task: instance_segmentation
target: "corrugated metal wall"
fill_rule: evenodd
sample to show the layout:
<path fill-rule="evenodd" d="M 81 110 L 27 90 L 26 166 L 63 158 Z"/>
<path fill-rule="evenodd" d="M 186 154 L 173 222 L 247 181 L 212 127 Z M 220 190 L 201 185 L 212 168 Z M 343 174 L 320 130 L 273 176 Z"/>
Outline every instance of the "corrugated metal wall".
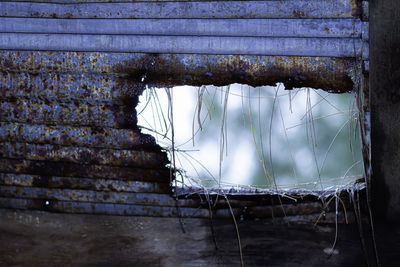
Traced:
<path fill-rule="evenodd" d="M 141 134 L 137 127 L 135 106 L 145 86 L 201 85 L 205 84 L 224 85 L 236 82 L 254 85 L 273 85 L 277 82 L 284 82 L 287 88 L 308 86 L 338 92 L 350 91 L 353 87 L 352 72 L 363 61 L 368 62 L 368 41 L 367 2 L 354 0 L 222 1 L 119 1 L 115 3 L 100 0 L 86 1 L 22 1 L 0 1 L 0 207 L 70 212 L 162 216 L 177 216 L 176 202 L 171 196 L 169 171 L 165 166 L 168 162 L 166 154 L 156 145 L 152 137 Z M 259 200 L 231 201 L 235 213 L 256 217 L 266 217 L 279 214 L 280 207 L 265 209 L 269 202 Z M 178 200 L 182 216 L 208 216 L 207 205 L 199 199 Z M 288 206 L 288 214 L 319 213 L 320 205 L 312 204 L 305 208 Z M 217 216 L 229 216 L 229 210 L 222 199 L 217 206 Z"/>

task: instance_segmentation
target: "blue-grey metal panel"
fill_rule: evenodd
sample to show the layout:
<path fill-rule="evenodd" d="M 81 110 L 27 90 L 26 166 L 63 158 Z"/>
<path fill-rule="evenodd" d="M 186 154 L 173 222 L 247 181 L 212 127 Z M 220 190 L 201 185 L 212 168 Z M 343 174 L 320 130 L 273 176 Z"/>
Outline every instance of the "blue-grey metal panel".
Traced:
<path fill-rule="evenodd" d="M 52 34 L 1 33 L 0 36 L 0 49 L 19 50 L 54 51 L 117 52 L 164 53 L 203 54 L 239 55 L 243 54 L 250 55 L 295 56 L 355 57 L 361 57 L 368 58 L 368 43 L 364 43 L 361 39 L 345 38 L 287 38 L 275 37 L 271 38 L 267 37 L 244 37 L 210 36 L 201 37 L 195 36 L 159 36 L 151 35 L 147 36 L 139 35 L 98 35 Z"/>
<path fill-rule="evenodd" d="M 168 18 L 181 18 L 185 19 L 190 18 L 351 18 L 358 15 L 358 9 L 357 0 L 293 0 L 289 1 L 271 0 L 265 1 L 227 1 L 171 2 L 167 1 L 163 2 L 145 2 L 121 3 L 94 3 L 72 4 L 39 3 L 19 2 L 0 2 L 0 16 L 7 17 L 69 18 L 128 18 L 132 19 L 147 18 L 155 18 L 159 19 Z"/>
<path fill-rule="evenodd" d="M 363 23 L 358 19 L 345 19 L 341 20 L 337 19 L 115 19 L 111 20 L 107 19 L 53 19 L 31 18 L 6 18 L 0 18 L 0 32 L 7 33 L 29 33 L 84 34 L 114 35 L 116 34 L 133 35 L 155 35 L 178 36 L 231 36 L 254 37 L 281 37 L 348 38 L 357 38 L 361 37 Z"/>

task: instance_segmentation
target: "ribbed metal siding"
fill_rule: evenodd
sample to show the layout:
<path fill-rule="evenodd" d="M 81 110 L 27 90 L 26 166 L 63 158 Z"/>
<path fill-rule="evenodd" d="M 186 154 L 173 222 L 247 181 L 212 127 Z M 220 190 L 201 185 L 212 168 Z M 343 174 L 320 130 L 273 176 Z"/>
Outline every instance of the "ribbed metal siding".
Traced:
<path fill-rule="evenodd" d="M 171 197 L 166 154 L 160 150 L 151 137 L 142 135 L 137 128 L 135 105 L 146 84 L 151 86 L 194 85 L 210 84 L 221 85 L 237 82 L 253 85 L 273 85 L 277 82 L 284 82 L 287 88 L 306 86 L 339 92 L 351 90 L 354 85 L 350 74 L 361 61 L 368 59 L 368 25 L 365 1 L 347 0 L 233 1 L 120 1 L 111 4 L 107 1 L 24 1 L 0 2 L 0 207 L 31 209 L 68 212 L 163 216 L 177 216 L 176 201 Z M 279 214 L 279 209 L 263 207 L 269 203 L 258 200 L 231 201 L 235 213 L 253 217 L 267 217 Z M 208 216 L 207 205 L 196 199 L 179 200 L 181 216 Z M 287 207 L 289 215 L 317 213 L 321 207 L 312 205 L 305 207 Z M 223 199 L 217 205 L 217 216 L 228 217 L 230 212 Z"/>

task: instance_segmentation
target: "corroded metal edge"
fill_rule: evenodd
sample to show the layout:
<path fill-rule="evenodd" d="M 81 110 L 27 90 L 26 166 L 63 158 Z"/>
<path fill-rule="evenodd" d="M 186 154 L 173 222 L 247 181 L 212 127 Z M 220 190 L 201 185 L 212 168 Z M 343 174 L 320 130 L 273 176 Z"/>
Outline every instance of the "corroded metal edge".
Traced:
<path fill-rule="evenodd" d="M 77 73 L 81 74 L 92 73 L 115 74 L 125 77 L 129 74 L 130 79 L 139 82 L 138 89 L 140 84 L 151 82 L 155 84 L 173 86 L 186 84 L 199 86 L 208 84 L 221 85 L 237 82 L 246 83 L 253 86 L 274 84 L 279 81 L 287 81 L 291 76 L 292 84 L 298 82 L 297 88 L 313 82 L 321 85 L 312 88 L 336 87 L 344 86 L 349 91 L 352 83 L 348 76 L 348 72 L 356 62 L 351 58 L 307 57 L 284 56 L 214 55 L 180 54 L 154 54 L 132 53 L 47 52 L 31 51 L 11 51 L 1 50 L 0 55 L 0 70 L 36 73 L 56 72 L 61 73 Z M 216 76 L 226 73 L 220 80 Z M 138 77 L 131 77 L 136 73 Z M 321 82 L 317 83 L 318 78 Z"/>
<path fill-rule="evenodd" d="M 198 86 L 211 84 L 221 86 L 236 83 L 248 84 L 252 86 L 273 85 L 282 81 L 288 89 L 295 87 L 309 87 L 328 90 L 335 92 L 345 92 L 353 89 L 353 83 L 348 75 L 350 71 L 357 62 L 354 58 L 307 57 L 285 56 L 208 55 L 188 54 L 152 54 L 130 53 L 49 52 L 29 51 L 8 51 L 2 50 L 0 54 L 0 71 L 22 71 L 32 73 L 57 72 L 62 73 L 97 73 L 118 74 L 120 78 L 116 78 L 116 87 L 120 83 L 127 84 L 127 79 L 136 87 L 133 91 L 140 92 L 145 89 L 145 84 L 158 87 L 184 85 L 191 85 Z"/>

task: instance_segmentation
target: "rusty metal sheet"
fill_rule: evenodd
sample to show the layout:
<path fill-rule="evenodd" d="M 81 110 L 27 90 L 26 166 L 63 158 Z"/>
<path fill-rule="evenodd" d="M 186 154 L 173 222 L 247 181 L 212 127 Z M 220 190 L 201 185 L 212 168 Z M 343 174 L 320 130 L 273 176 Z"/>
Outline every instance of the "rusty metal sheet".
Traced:
<path fill-rule="evenodd" d="M 24 174 L 4 173 L 0 173 L 0 185 L 6 185 L 28 187 L 64 188 L 65 189 L 76 189 L 96 191 L 112 191 L 119 192 L 142 193 L 162 193 L 166 194 L 170 193 L 171 189 L 169 185 L 169 181 L 167 180 L 163 183 L 157 182 L 159 183 L 140 181 L 112 180 L 108 179 L 97 179 L 89 178 L 67 177 L 39 175 Z"/>
<path fill-rule="evenodd" d="M 196 217 L 209 218 L 209 211 L 205 209 L 191 208 L 186 208 L 184 207 L 180 208 L 164 206 L 136 205 L 117 204 L 109 203 L 92 203 L 84 202 L 48 200 L 37 200 L 14 198 L 6 198 L 0 197 L 0 207 L 3 208 L 22 209 L 43 210 L 54 212 L 79 213 L 115 215 L 136 216 L 146 216 L 169 217 L 177 217 L 178 215 L 184 217 Z"/>
<path fill-rule="evenodd" d="M 353 90 L 353 83 L 349 74 L 358 62 L 354 59 L 347 58 L 313 57 L 267 56 L 224 55 L 160 54 L 114 53 L 54 52 L 24 51 L 0 51 L 0 71 L 23 71 L 33 73 L 56 72 L 68 72 L 84 74 L 89 72 L 108 73 L 117 73 L 124 75 L 123 84 L 128 79 L 134 84 L 147 84 L 157 86 L 193 85 L 198 86 L 212 84 L 219 86 L 227 85 L 233 83 L 243 83 L 253 86 L 274 85 L 278 82 L 283 82 L 286 88 L 301 87 L 310 87 L 341 92 Z"/>
<path fill-rule="evenodd" d="M 19 159 L 38 160 L 61 161 L 83 164 L 94 164 L 131 167 L 152 168 L 163 167 L 169 162 L 165 153 L 146 151 L 141 150 L 137 151 L 129 150 L 102 149 L 68 146 L 61 146 L 46 144 L 41 145 L 37 144 L 3 142 L 2 142 L 1 141 L 0 146 L 1 157 Z"/>
<path fill-rule="evenodd" d="M 171 2 L 167 1 L 163 2 L 142 2 L 142 1 L 130 3 L 94 3 L 72 4 L 39 3 L 19 2 L 0 2 L 0 16 L 5 17 L 60 18 L 133 18 L 137 19 L 150 18 L 164 19 L 179 18 L 351 18 L 359 15 L 360 6 L 357 4 L 358 0 L 319 0 L 315 1 L 303 0 L 284 1 L 274 0 L 266 1 L 221 1 Z"/>
<path fill-rule="evenodd" d="M 269 85 L 284 82 L 286 88 L 301 87 L 321 88 L 333 92 L 344 92 L 354 89 L 350 75 L 359 64 L 359 60 L 368 58 L 368 23 L 361 21 L 367 17 L 361 9 L 366 4 L 359 0 L 227 1 L 152 1 L 119 1 L 113 4 L 103 0 L 56 0 L 60 3 L 40 1 L 0 1 L 0 207 L 35 209 L 61 212 L 157 216 L 209 217 L 208 205 L 203 195 L 175 200 L 170 193 L 170 175 L 166 153 L 138 131 L 135 108 L 138 97 L 147 86 L 206 85 L 248 84 L 252 86 Z M 231 194 L 230 203 L 237 218 L 267 218 L 284 215 L 280 206 L 275 206 L 261 194 L 251 197 Z M 301 203 L 296 206 L 283 202 L 287 215 L 318 214 L 322 208 L 319 203 Z M 231 211 L 222 196 L 214 206 L 214 217 L 231 218 Z M 60 51 L 25 51 L 21 50 L 64 50 Z"/>
<path fill-rule="evenodd" d="M 113 35 L 117 34 L 132 35 L 154 35 L 177 36 L 230 36 L 253 37 L 290 37 L 313 38 L 360 38 L 362 33 L 362 22 L 358 19 L 345 19 L 341 20 L 335 19 L 168 19 L 168 21 L 157 19 L 70 19 L 15 18 L 0 18 L 0 32 L 5 33 L 44 33 L 49 34 L 54 33 L 61 34 L 90 34 Z"/>
<path fill-rule="evenodd" d="M 0 121 L 5 122 L 14 122 L 38 124 L 61 125 L 89 126 L 96 127 L 136 128 L 137 119 L 135 107 L 137 102 L 137 98 L 130 99 L 132 105 L 122 106 L 106 104 L 93 104 L 76 101 L 70 102 L 63 102 L 35 99 L 24 99 L 19 98 L 15 99 L 0 100 Z"/>
<path fill-rule="evenodd" d="M 18 123 L 8 123 L 0 122 L 0 142 L 20 142 L 57 145 L 70 146 L 93 147 L 99 148 L 130 149 L 139 149 L 145 147 L 152 147 L 156 146 L 154 137 L 140 133 L 139 130 L 106 128 L 84 127 L 61 126 L 33 125 Z"/>
<path fill-rule="evenodd" d="M 9 186 L 0 186 L 0 197 L 20 198 L 39 199 L 45 199 L 49 201 L 53 200 L 85 202 L 104 203 L 126 204 L 135 205 L 155 205 L 176 207 L 176 201 L 168 194 L 144 193 L 140 193 L 104 191 L 80 190 L 49 188 L 31 187 Z M 183 200 L 184 199 L 178 201 L 182 206 L 189 207 L 199 207 L 199 201 L 187 199 Z"/>
<path fill-rule="evenodd" d="M 0 158 L 0 172 L 20 174 L 30 174 L 46 176 L 55 176 L 70 177 L 119 180 L 125 180 L 155 182 L 165 183 L 170 181 L 170 172 L 165 166 L 152 169 L 148 169 L 127 167 L 120 167 L 94 164 L 90 165 L 84 165 L 75 163 L 67 162 L 39 161 L 20 159 Z"/>
<path fill-rule="evenodd" d="M 107 74 L 85 73 L 85 76 L 80 73 L 65 73 L 51 72 L 35 73 L 7 71 L 0 71 L 0 98 L 36 98 L 52 100 L 61 100 L 65 101 L 72 100 L 81 100 L 89 103 L 104 102 L 112 102 L 112 104 L 122 105 L 131 97 L 135 97 L 143 92 L 143 85 L 134 83 L 115 74 Z"/>
<path fill-rule="evenodd" d="M 190 207 L 208 209 L 208 205 L 197 200 L 191 199 L 183 199 L 175 200 L 168 194 L 143 193 L 139 192 L 134 193 L 128 192 L 97 191 L 89 190 L 78 190 L 37 187 L 5 186 L 0 186 L 0 197 L 38 199 L 65 201 L 124 204 L 131 205 L 150 205 L 169 206 Z M 260 205 L 260 203 L 248 201 L 229 200 L 231 207 L 236 208 L 233 213 L 236 216 L 245 216 L 249 218 L 260 217 L 272 217 L 273 214 L 279 217 L 301 214 L 307 214 L 320 212 L 322 210 L 321 203 L 300 203 L 296 206 L 287 204 L 271 206 L 269 205 Z M 219 201 L 219 206 L 215 211 L 216 216 L 221 217 L 231 217 L 231 212 L 227 204 L 226 200 L 221 197 Z"/>
<path fill-rule="evenodd" d="M 110 192 L 110 191 L 126 193 L 146 193 L 171 194 L 171 188 L 169 182 L 159 183 L 155 183 L 139 181 L 131 181 L 83 178 L 71 177 L 64 177 L 39 175 L 4 173 L 0 173 L 0 185 L 7 186 L 14 186 L 25 187 L 23 193 L 30 187 L 38 187 L 50 189 L 58 188 L 59 189 L 78 189 L 82 190 Z M 231 207 L 260 207 L 265 207 L 262 209 L 271 209 L 270 201 L 261 199 L 229 199 Z M 322 204 L 316 203 L 301 203 L 294 208 L 290 205 L 285 204 L 284 207 L 287 213 L 304 211 L 305 212 L 315 212 L 315 209 L 320 209 Z M 199 198 L 179 198 L 178 203 L 180 207 L 191 206 L 207 208 L 209 207 L 204 196 Z M 228 209 L 227 201 L 221 196 L 217 201 L 213 198 L 213 209 Z M 256 210 L 256 214 L 262 214 L 263 211 Z M 118 198 L 118 201 L 124 202 L 124 198 Z M 14 187 L 10 187 L 6 190 L 13 191 Z M 250 209 L 249 217 L 253 213 L 253 209 Z M 277 210 L 275 214 L 281 214 Z M 18 196 L 27 197 L 23 194 Z M 109 201 L 115 202 L 113 199 Z M 63 191 L 55 191 L 58 192 L 65 192 Z"/>
<path fill-rule="evenodd" d="M 139 206 L 118 204 L 96 203 L 73 202 L 55 201 L 51 201 L 47 206 L 45 200 L 39 200 L 0 198 L 0 207 L 4 208 L 38 210 L 45 210 L 53 212 L 61 212 L 87 214 L 101 214 L 114 215 L 137 216 L 177 217 L 177 216 L 193 218 L 209 218 L 209 214 L 208 210 L 182 207 L 178 209 L 174 207 L 146 206 Z M 313 214 L 299 215 L 282 217 L 280 220 L 277 216 L 263 217 L 267 219 L 273 219 L 278 221 L 299 223 L 306 222 L 308 223 L 317 221 L 321 214 L 320 212 Z M 342 211 L 338 213 L 338 223 L 345 223 L 347 219 L 349 223 L 355 223 L 355 215 L 348 210 L 345 215 Z M 318 220 L 321 223 L 336 223 L 336 212 L 328 212 Z M 224 213 L 221 216 L 213 214 L 213 218 L 224 218 L 231 219 L 232 216 Z M 254 218 L 264 218 L 260 216 Z M 238 219 L 243 217 L 239 215 Z M 240 212 L 235 213 L 240 215 Z"/>
<path fill-rule="evenodd" d="M 165 206 L 114 204 L 116 203 L 96 203 L 52 200 L 48 199 L 32 199 L 10 198 L 0 197 L 0 208 L 24 209 L 37 210 L 43 210 L 53 212 L 80 213 L 134 216 L 147 216 L 170 217 L 178 217 L 209 218 L 210 214 L 208 209 L 202 208 L 179 207 Z M 312 214 L 312 209 L 308 212 L 283 217 L 279 216 L 281 213 L 273 214 L 273 212 L 279 210 L 272 210 L 267 207 L 259 207 L 269 211 L 258 214 L 255 213 L 249 214 L 247 210 L 242 208 L 232 208 L 233 213 L 237 219 L 244 219 L 265 218 L 269 219 L 276 218 L 281 218 L 285 221 L 293 221 L 297 219 L 300 221 L 316 221 L 322 212 L 318 211 Z M 222 209 L 213 213 L 213 218 L 222 218 L 231 219 L 232 215 L 231 211 L 227 209 Z M 324 216 L 321 218 L 321 222 L 327 222 L 334 223 L 336 218 L 334 212 L 326 212 Z M 341 222 L 345 221 L 343 212 L 339 212 Z"/>
<path fill-rule="evenodd" d="M 220 36 L 169 36 L 147 35 L 103 35 L 81 34 L 41 34 L 19 33 L 0 33 L 0 49 L 13 50 L 61 51 L 78 51 L 89 52 L 93 51 L 106 52 L 114 52 L 153 53 L 209 54 L 222 55 L 239 55 L 243 54 L 250 55 L 293 56 L 338 57 L 368 57 L 363 50 L 368 50 L 367 44 L 364 44 L 360 38 L 356 39 L 350 38 L 307 38 L 299 37 L 293 38 L 271 37 L 250 37 Z"/>

